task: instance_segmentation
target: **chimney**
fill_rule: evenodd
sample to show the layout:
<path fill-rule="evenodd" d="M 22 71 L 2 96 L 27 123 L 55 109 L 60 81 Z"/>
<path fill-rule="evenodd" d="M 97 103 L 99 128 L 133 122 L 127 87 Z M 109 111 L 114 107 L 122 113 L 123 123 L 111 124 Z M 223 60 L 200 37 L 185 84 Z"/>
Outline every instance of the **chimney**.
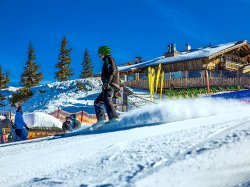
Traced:
<path fill-rule="evenodd" d="M 186 51 L 190 51 L 191 50 L 191 46 L 188 42 L 186 45 Z"/>
<path fill-rule="evenodd" d="M 176 50 L 176 44 L 172 43 L 173 44 L 169 44 L 168 47 L 168 51 L 169 52 L 165 53 L 165 57 L 174 57 L 179 56 L 180 53 Z"/>

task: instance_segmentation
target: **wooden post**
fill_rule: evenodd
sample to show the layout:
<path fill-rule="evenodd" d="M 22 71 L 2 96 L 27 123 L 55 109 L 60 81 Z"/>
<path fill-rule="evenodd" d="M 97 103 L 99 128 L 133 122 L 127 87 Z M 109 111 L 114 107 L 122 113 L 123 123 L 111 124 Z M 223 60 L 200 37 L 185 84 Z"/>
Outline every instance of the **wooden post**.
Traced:
<path fill-rule="evenodd" d="M 220 77 L 222 80 L 223 77 L 223 73 L 221 69 L 220 71 Z"/>
<path fill-rule="evenodd" d="M 81 124 L 83 120 L 83 110 L 81 113 Z"/>
<path fill-rule="evenodd" d="M 124 74 L 124 81 L 127 82 L 127 74 Z"/>
<path fill-rule="evenodd" d="M 136 81 L 139 81 L 140 78 L 139 73 L 134 74 L 136 75 Z"/>
<path fill-rule="evenodd" d="M 60 110 L 58 106 L 57 114 L 57 118 L 59 118 L 59 110 Z"/>
<path fill-rule="evenodd" d="M 171 72 L 169 70 L 169 81 L 171 78 Z"/>
<path fill-rule="evenodd" d="M 208 94 L 210 94 L 210 87 L 209 76 L 207 68 L 206 70 L 206 80 L 207 84 Z"/>
<path fill-rule="evenodd" d="M 169 83 L 168 87 L 170 88 L 171 82 L 171 72 L 169 70 Z"/>
<path fill-rule="evenodd" d="M 12 120 L 12 110 L 10 108 L 10 120 Z"/>

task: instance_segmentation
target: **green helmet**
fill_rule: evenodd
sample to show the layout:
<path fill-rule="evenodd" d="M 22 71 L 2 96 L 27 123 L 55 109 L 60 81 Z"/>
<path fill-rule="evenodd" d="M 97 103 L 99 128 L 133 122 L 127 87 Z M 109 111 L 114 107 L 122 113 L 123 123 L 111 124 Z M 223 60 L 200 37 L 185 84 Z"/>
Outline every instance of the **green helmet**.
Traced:
<path fill-rule="evenodd" d="M 102 54 L 106 56 L 107 55 L 109 55 L 111 50 L 110 47 L 106 46 L 102 46 L 100 47 L 99 47 L 98 51 L 98 55 Z"/>

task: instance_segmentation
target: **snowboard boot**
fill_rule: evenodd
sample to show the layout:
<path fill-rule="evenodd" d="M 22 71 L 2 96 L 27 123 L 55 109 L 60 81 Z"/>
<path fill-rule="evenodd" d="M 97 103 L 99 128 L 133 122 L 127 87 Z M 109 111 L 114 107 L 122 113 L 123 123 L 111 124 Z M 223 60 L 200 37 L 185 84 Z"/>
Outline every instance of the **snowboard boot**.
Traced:
<path fill-rule="evenodd" d="M 114 123 L 119 121 L 119 118 L 113 118 L 111 119 L 107 122 L 105 123 Z"/>
<path fill-rule="evenodd" d="M 103 126 L 106 122 L 106 120 L 101 120 L 93 124 L 90 128 L 91 131 L 95 130 Z"/>

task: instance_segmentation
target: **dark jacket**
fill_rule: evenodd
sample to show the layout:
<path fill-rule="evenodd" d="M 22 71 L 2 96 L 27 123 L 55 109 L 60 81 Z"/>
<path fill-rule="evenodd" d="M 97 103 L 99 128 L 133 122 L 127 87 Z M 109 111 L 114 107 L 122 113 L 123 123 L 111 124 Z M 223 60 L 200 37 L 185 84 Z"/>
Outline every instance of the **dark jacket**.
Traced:
<path fill-rule="evenodd" d="M 26 126 L 26 122 L 25 124 L 23 117 L 23 113 L 22 112 L 18 112 L 17 110 L 15 117 L 14 123 L 15 125 L 15 129 L 22 129 Z"/>
<path fill-rule="evenodd" d="M 73 129 L 76 129 L 80 127 L 81 125 L 81 124 L 77 119 L 73 119 L 75 120 L 72 120 L 72 124 L 71 124 Z"/>
<path fill-rule="evenodd" d="M 63 131 L 71 130 L 70 129 L 71 122 L 69 121 L 65 121 L 62 126 Z"/>
<path fill-rule="evenodd" d="M 108 55 L 109 56 L 105 56 L 102 60 L 103 60 L 103 65 L 102 70 L 101 79 L 103 83 L 103 84 L 107 83 L 112 86 L 119 87 L 120 83 L 119 74 L 118 69 L 112 56 Z"/>

